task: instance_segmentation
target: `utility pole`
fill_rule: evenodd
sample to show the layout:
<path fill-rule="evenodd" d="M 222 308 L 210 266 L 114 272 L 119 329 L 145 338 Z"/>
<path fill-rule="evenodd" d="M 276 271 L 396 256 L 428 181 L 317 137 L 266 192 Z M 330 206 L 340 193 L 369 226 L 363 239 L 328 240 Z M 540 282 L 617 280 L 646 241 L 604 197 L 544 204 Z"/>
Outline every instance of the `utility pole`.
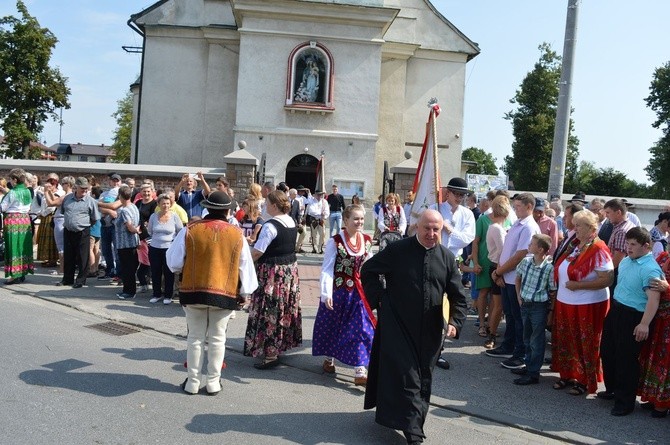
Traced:
<path fill-rule="evenodd" d="M 548 200 L 561 195 L 563 191 L 570 121 L 571 103 L 571 95 L 574 54 L 576 42 L 578 10 L 579 0 L 568 0 L 562 64 L 554 136 L 548 188 Z"/>

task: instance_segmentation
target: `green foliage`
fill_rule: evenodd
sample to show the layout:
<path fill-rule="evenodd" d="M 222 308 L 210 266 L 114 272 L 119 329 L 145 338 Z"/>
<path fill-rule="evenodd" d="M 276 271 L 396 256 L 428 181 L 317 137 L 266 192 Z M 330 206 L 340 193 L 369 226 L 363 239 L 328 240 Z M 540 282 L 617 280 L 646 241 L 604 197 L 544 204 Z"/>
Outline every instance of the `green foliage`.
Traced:
<path fill-rule="evenodd" d="M 117 102 L 118 108 L 112 115 L 116 120 L 117 126 L 114 132 L 112 148 L 115 153 L 113 158 L 114 162 L 123 163 L 130 163 L 132 126 L 133 93 L 128 92 L 125 97 Z"/>
<path fill-rule="evenodd" d="M 476 147 L 470 147 L 462 151 L 462 159 L 464 160 L 477 162 L 477 166 L 469 168 L 465 173 L 472 174 L 497 175 L 499 174 L 496 164 L 496 158 L 484 150 Z"/>
<path fill-rule="evenodd" d="M 17 0 L 17 9 L 21 17 L 7 16 L 0 18 L 0 99 L 0 119 L 9 149 L 8 153 L 10 157 L 30 157 L 33 150 L 29 149 L 30 141 L 37 141 L 39 133 L 43 130 L 43 123 L 49 118 L 58 120 L 57 108 L 70 108 L 68 100 L 70 91 L 67 85 L 67 80 L 58 69 L 49 67 L 52 51 L 58 40 L 47 28 L 42 28 L 37 20 L 29 14 L 24 2 Z"/>
<path fill-rule="evenodd" d="M 541 55 L 533 70 L 526 75 L 514 97 L 510 102 L 517 105 L 516 109 L 506 113 L 504 117 L 512 122 L 514 139 L 511 156 L 506 156 L 504 169 L 514 183 L 516 190 L 545 190 L 548 184 L 551 162 L 561 66 L 560 62 L 561 58 L 551 48 L 550 44 L 544 43 L 539 48 Z M 578 139 L 572 133 L 573 125 L 571 120 L 566 165 L 566 187 L 571 187 L 571 183 L 577 175 Z"/>
<path fill-rule="evenodd" d="M 574 186 L 571 190 L 578 190 L 582 191 L 588 195 L 629 197 L 640 198 L 654 198 L 658 197 L 654 188 L 629 179 L 625 173 L 609 168 L 596 168 L 593 162 L 582 161 L 575 177 Z"/>
<path fill-rule="evenodd" d="M 670 189 L 670 62 L 666 62 L 666 64 L 656 69 L 650 87 L 650 95 L 645 99 L 647 106 L 651 108 L 657 115 L 657 119 L 652 124 L 653 127 L 662 129 L 662 135 L 655 145 L 649 149 L 651 156 L 645 171 L 648 177 L 653 183 L 652 187 L 659 197 L 666 198 Z"/>

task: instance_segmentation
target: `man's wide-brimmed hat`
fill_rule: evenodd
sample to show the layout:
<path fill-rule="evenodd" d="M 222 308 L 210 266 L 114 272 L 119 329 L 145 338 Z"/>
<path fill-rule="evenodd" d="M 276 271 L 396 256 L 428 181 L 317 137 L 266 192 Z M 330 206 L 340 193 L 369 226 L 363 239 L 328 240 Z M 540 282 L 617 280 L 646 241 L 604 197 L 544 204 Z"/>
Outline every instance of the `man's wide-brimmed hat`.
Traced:
<path fill-rule="evenodd" d="M 303 185 L 299 185 L 296 189 L 296 191 L 303 191 L 307 190 Z"/>
<path fill-rule="evenodd" d="M 454 192 L 458 192 L 467 194 L 471 193 L 467 186 L 467 183 L 465 179 L 458 177 L 456 177 L 451 179 L 447 185 L 447 189 Z"/>
<path fill-rule="evenodd" d="M 205 208 L 212 210 L 225 210 L 233 208 L 233 203 L 229 195 L 224 192 L 220 191 L 214 191 L 208 195 L 207 199 L 200 202 L 200 205 Z"/>
<path fill-rule="evenodd" d="M 574 202 L 578 202 L 584 204 L 585 204 L 588 202 L 585 198 L 585 194 L 579 192 L 576 194 L 569 200 L 567 201 L 572 203 Z"/>

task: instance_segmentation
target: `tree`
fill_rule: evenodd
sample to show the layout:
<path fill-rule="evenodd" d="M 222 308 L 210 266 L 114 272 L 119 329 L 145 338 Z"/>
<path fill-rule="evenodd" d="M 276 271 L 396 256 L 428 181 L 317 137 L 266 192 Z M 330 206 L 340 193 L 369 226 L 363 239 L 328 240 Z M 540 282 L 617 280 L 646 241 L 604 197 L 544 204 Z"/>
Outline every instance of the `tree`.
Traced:
<path fill-rule="evenodd" d="M 477 162 L 477 165 L 469 168 L 465 173 L 472 174 L 497 175 L 499 174 L 496 164 L 496 158 L 484 150 L 476 147 L 470 147 L 462 151 L 462 159 L 464 160 Z"/>
<path fill-rule="evenodd" d="M 130 159 L 132 126 L 133 94 L 129 91 L 123 99 L 117 101 L 118 109 L 111 115 L 116 119 L 117 126 L 114 132 L 112 148 L 115 153 L 113 158 L 115 162 L 124 163 L 129 163 Z"/>
<path fill-rule="evenodd" d="M 542 52 L 540 58 L 532 71 L 527 74 L 510 103 L 516 104 L 517 108 L 505 114 L 504 118 L 512 122 L 514 139 L 512 146 L 512 155 L 505 157 L 505 171 L 514 183 L 516 190 L 546 190 L 548 183 L 552 152 L 556 112 L 559 90 L 559 84 L 561 67 L 560 62 L 561 58 L 551 48 L 550 44 L 544 43 L 537 48 Z M 578 139 L 572 134 L 573 124 L 571 119 L 568 143 L 568 151 L 566 163 L 566 187 L 572 188 L 577 173 Z"/>
<path fill-rule="evenodd" d="M 646 104 L 656 113 L 657 117 L 656 121 L 652 123 L 652 127 L 662 130 L 662 135 L 655 145 L 649 149 L 651 157 L 645 171 L 648 177 L 653 184 L 652 188 L 659 197 L 666 197 L 670 191 L 670 149 L 670 62 L 666 62 L 664 65 L 656 69 L 650 87 L 650 94 L 645 100 Z"/>
<path fill-rule="evenodd" d="M 30 142 L 38 140 L 39 133 L 43 130 L 43 123 L 50 117 L 57 122 L 58 118 L 56 111 L 60 108 L 70 109 L 68 98 L 70 90 L 67 86 L 67 78 L 62 75 L 58 68 L 51 68 L 49 65 L 53 49 L 58 41 L 54 34 L 46 28 L 42 28 L 37 20 L 29 14 L 22 0 L 17 0 L 17 9 L 22 18 L 7 16 L 0 18 L 0 101 L 0 111 L 1 127 L 4 132 L 9 149 L 8 155 L 12 157 L 20 156 L 26 158 L 30 156 Z"/>

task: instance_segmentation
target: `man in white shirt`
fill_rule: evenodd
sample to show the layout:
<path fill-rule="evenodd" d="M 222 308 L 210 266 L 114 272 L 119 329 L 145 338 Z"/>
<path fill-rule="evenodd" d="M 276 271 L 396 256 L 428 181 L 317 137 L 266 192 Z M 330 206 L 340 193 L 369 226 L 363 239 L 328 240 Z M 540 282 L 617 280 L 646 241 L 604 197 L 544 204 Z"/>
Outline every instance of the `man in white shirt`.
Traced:
<path fill-rule="evenodd" d="M 324 198 L 325 192 L 323 191 L 317 190 L 313 196 L 309 194 L 309 189 L 308 192 L 308 196 L 305 203 L 306 207 L 306 221 L 310 228 L 313 247 L 312 253 L 323 253 L 323 249 L 325 233 L 325 222 L 329 215 L 329 204 Z"/>
<path fill-rule="evenodd" d="M 467 183 L 463 178 L 455 177 L 450 180 L 447 186 L 442 188 L 442 202 L 436 208 L 443 218 L 443 224 L 441 234 L 441 244 L 454 254 L 458 262 L 459 261 L 464 248 L 474 240 L 475 236 L 475 220 L 474 215 L 470 209 L 462 205 L 463 198 L 471 192 L 467 187 Z M 443 369 L 450 369 L 450 364 L 441 355 L 437 362 L 437 366 Z"/>
<path fill-rule="evenodd" d="M 521 193 L 514 198 L 513 206 L 518 219 L 507 233 L 497 268 L 492 273 L 492 279 L 501 286 L 506 326 L 503 341 L 499 347 L 484 352 L 489 356 L 508 359 L 500 363 L 503 367 L 514 370 L 524 368 L 525 347 L 523 341 L 523 328 L 519 303 L 515 286 L 517 265 L 526 257 L 532 236 L 540 233 L 540 229 L 533 217 L 533 211 L 536 201 L 534 196 L 529 193 Z"/>
<path fill-rule="evenodd" d="M 441 244 L 453 253 L 458 259 L 462 253 L 464 248 L 474 240 L 475 236 L 475 220 L 474 215 L 471 210 L 461 204 L 464 197 L 470 193 L 467 187 L 466 181 L 461 178 L 457 177 L 451 179 L 446 187 L 442 187 L 442 198 L 443 202 L 438 205 L 437 209 L 444 219 L 441 235 Z"/>

